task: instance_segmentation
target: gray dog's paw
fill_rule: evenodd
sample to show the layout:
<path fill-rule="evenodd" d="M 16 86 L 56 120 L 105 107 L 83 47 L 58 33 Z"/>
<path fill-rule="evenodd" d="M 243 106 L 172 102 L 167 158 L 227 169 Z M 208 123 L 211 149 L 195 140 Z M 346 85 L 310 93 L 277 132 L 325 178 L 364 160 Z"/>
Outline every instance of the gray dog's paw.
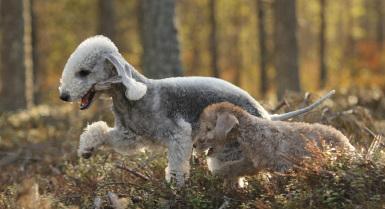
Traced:
<path fill-rule="evenodd" d="M 87 159 L 91 157 L 93 152 L 99 147 L 104 144 L 105 133 L 108 131 L 108 127 L 106 123 L 102 121 L 97 122 L 93 123 L 90 125 L 88 125 L 84 132 L 81 134 L 80 139 L 78 152 L 78 156 Z"/>

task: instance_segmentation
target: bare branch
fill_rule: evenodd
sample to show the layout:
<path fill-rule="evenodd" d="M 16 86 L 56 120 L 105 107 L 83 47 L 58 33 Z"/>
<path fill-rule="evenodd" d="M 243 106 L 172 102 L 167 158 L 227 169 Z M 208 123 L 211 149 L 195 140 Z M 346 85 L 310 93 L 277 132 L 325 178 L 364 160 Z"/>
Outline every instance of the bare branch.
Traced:
<path fill-rule="evenodd" d="M 126 167 L 122 165 L 116 165 L 116 168 L 118 168 L 126 171 L 134 175 L 135 176 L 147 181 L 151 180 L 150 179 L 150 178 L 141 173 L 138 172 L 132 169 Z"/>

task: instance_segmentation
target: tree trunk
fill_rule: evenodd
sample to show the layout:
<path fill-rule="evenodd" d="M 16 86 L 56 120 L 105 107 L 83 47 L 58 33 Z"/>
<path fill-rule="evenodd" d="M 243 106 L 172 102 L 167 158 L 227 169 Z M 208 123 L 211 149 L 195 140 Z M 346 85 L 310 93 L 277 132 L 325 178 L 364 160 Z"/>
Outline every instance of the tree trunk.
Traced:
<path fill-rule="evenodd" d="M 38 32 L 38 17 L 36 13 L 36 0 L 30 0 L 31 4 L 30 8 L 31 12 L 31 36 L 32 44 L 31 42 L 32 48 L 33 75 L 34 91 L 34 104 L 39 104 L 41 103 L 43 98 L 42 91 L 42 82 L 44 82 L 44 76 L 45 76 L 40 66 L 39 59 L 39 52 L 38 45 L 39 47 Z"/>
<path fill-rule="evenodd" d="M 0 13 L 1 17 L 0 19 L 2 27 L 1 61 L 0 61 L 2 72 L 1 79 L 2 77 L 2 90 L 0 94 L 0 105 L 2 111 L 9 111 L 26 108 L 27 104 L 26 97 L 26 70 L 24 62 L 24 40 L 23 42 L 24 34 L 23 7 L 23 0 L 12 0 L 10 1 L 2 1 L 1 9 Z"/>
<path fill-rule="evenodd" d="M 182 75 L 182 68 L 180 58 L 180 54 L 179 45 L 177 37 L 177 30 L 174 22 L 175 10 L 175 0 L 141 0 L 140 3 L 141 16 L 139 20 L 141 28 L 141 40 L 143 49 L 142 62 L 142 67 L 144 71 L 144 74 L 152 78 L 162 78 Z"/>
<path fill-rule="evenodd" d="M 258 33 L 260 60 L 259 59 L 260 83 L 260 92 L 262 96 L 266 95 L 268 88 L 267 66 L 267 60 L 268 54 L 266 44 L 266 40 L 265 13 L 263 5 L 263 0 L 256 0 L 257 11 L 258 19 Z"/>
<path fill-rule="evenodd" d="M 116 41 L 116 34 L 115 27 L 116 29 L 115 16 L 115 0 L 99 0 L 99 33 L 108 37 L 114 42 Z"/>
<path fill-rule="evenodd" d="M 23 42 L 24 40 L 23 46 L 24 44 L 24 55 L 25 77 L 25 83 L 26 87 L 25 92 L 27 108 L 31 108 L 34 104 L 34 76 L 33 78 L 34 72 L 33 66 L 32 41 L 32 15 L 31 13 L 32 9 L 31 0 L 23 0 L 23 11 L 24 27 Z"/>
<path fill-rule="evenodd" d="M 325 58 L 326 37 L 326 20 L 325 16 L 326 4 L 326 0 L 320 0 L 320 28 L 319 43 L 319 47 L 320 75 L 320 88 L 324 88 L 327 81 L 327 68 Z"/>
<path fill-rule="evenodd" d="M 299 91 L 301 90 L 300 85 L 299 73 L 298 56 L 297 30 L 296 7 L 296 0 L 275 0 L 274 5 L 274 26 L 275 32 L 274 36 L 275 46 L 275 57 L 274 62 L 276 70 L 277 90 L 278 97 L 282 98 L 286 90 Z"/>
<path fill-rule="evenodd" d="M 352 1 L 348 0 L 347 0 L 345 5 L 344 6 L 344 11 L 346 11 L 347 15 L 347 27 L 346 25 L 347 30 L 346 34 L 347 36 L 345 39 L 345 43 L 343 57 L 343 62 L 346 63 L 346 66 L 349 71 L 350 75 L 354 81 L 356 77 L 358 72 L 357 66 L 354 63 L 354 59 L 356 52 L 356 40 L 353 32 L 356 25 L 357 24 L 355 19 L 354 12 L 354 6 Z"/>
<path fill-rule="evenodd" d="M 220 72 L 218 66 L 218 60 L 217 45 L 218 47 L 217 40 L 217 31 L 216 12 L 216 1 L 218 0 L 210 0 L 209 3 L 210 13 L 210 17 L 209 21 L 210 25 L 210 46 L 211 64 L 211 68 L 213 73 L 212 73 L 214 77 L 220 77 Z"/>
<path fill-rule="evenodd" d="M 375 6 L 377 19 L 377 41 L 381 49 L 383 48 L 384 40 L 384 18 L 383 9 L 384 3 L 383 5 L 383 0 L 377 0 L 377 2 Z"/>

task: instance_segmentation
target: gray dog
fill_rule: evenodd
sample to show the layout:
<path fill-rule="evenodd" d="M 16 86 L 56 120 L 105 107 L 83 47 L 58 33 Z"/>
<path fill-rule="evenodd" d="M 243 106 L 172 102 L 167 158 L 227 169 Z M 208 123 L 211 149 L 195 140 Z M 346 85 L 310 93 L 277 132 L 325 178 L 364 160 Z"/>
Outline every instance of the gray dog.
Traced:
<path fill-rule="evenodd" d="M 90 127 L 85 131 L 93 129 L 93 133 L 98 133 L 99 137 L 119 141 L 131 140 L 133 135 L 138 136 L 142 139 L 147 139 L 154 143 L 168 148 L 168 166 L 166 170 L 166 180 L 175 179 L 178 185 L 183 185 L 185 180 L 188 176 L 190 167 L 189 162 L 192 150 L 192 132 L 197 129 L 198 117 L 204 108 L 211 104 L 226 101 L 239 106 L 243 108 L 252 115 L 272 120 L 283 120 L 304 113 L 315 107 L 317 104 L 293 112 L 280 115 L 269 115 L 267 111 L 245 91 L 221 79 L 202 77 L 186 77 L 170 78 L 155 80 L 147 78 L 136 71 L 122 56 L 115 45 L 107 38 L 103 36 L 95 36 L 83 41 L 71 55 L 64 68 L 59 89 L 61 99 L 68 102 L 77 100 L 81 100 L 80 109 L 87 109 L 99 94 L 104 93 L 112 98 L 113 104 L 112 110 L 115 117 L 115 127 L 111 128 L 105 127 L 99 131 L 96 130 L 101 126 Z"/>

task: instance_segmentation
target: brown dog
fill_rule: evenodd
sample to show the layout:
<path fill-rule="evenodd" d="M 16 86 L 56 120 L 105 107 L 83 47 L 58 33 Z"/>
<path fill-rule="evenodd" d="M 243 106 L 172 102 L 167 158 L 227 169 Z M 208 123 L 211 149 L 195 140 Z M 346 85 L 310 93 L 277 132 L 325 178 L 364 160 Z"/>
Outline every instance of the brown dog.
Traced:
<path fill-rule="evenodd" d="M 312 152 L 306 148 L 309 144 L 313 144 L 322 150 L 324 144 L 350 152 L 354 152 L 355 148 L 350 144 L 348 139 L 340 132 L 332 127 L 319 124 L 311 124 L 299 122 L 272 121 L 253 116 L 239 107 L 226 102 L 211 105 L 204 110 L 200 117 L 199 124 L 199 128 L 195 136 L 195 148 L 198 153 L 210 149 L 208 154 L 209 160 L 209 169 L 215 174 L 224 176 L 226 178 L 236 178 L 254 173 L 254 174 L 261 170 L 267 170 L 283 172 L 293 167 L 294 162 L 288 159 L 292 159 L 301 160 L 307 157 L 312 157 Z M 240 144 L 236 149 L 240 151 L 230 151 L 231 143 Z M 238 153 L 237 160 L 230 159 L 228 153 Z"/>

